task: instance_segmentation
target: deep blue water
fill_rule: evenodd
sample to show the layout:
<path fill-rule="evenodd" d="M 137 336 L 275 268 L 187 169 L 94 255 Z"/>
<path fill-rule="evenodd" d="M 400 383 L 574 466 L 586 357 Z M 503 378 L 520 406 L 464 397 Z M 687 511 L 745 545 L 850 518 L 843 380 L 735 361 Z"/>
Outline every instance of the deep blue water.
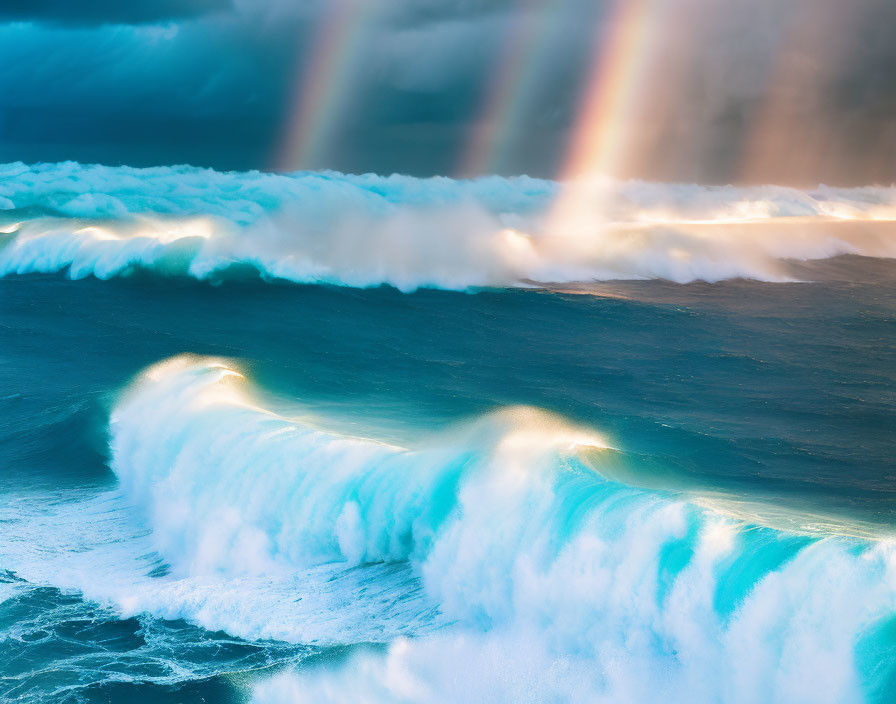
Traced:
<path fill-rule="evenodd" d="M 891 263 L 846 261 L 840 266 L 865 266 L 871 278 L 867 283 L 838 282 L 768 286 L 739 282 L 678 286 L 656 282 L 612 284 L 612 290 L 625 298 L 520 290 L 487 290 L 471 294 L 426 290 L 408 295 L 387 287 L 373 290 L 250 283 L 211 286 L 184 280 L 137 279 L 71 282 L 59 276 L 26 276 L 0 280 L 4 303 L 2 388 L 4 464 L 40 479 L 109 480 L 104 454 L 106 417 L 115 394 L 147 365 L 184 352 L 237 359 L 260 388 L 276 397 L 306 401 L 322 413 L 346 419 L 381 437 L 402 440 L 507 405 L 533 405 L 600 429 L 627 455 L 628 466 L 643 482 L 772 498 L 890 526 L 896 521 L 896 475 L 894 471 L 896 296 Z"/>
<path fill-rule="evenodd" d="M 543 210 L 555 186 L 529 179 L 458 182 L 368 176 L 225 174 L 180 167 L 144 171 L 64 164 L 31 166 L 3 165 L 0 195 L 8 200 L 0 242 L 0 700 L 28 702 L 536 702 L 889 703 L 896 697 L 896 271 L 891 231 L 873 221 L 832 222 L 829 204 L 874 209 L 894 200 L 890 189 L 791 191 L 628 184 L 618 208 L 678 207 L 682 219 L 658 228 L 597 233 L 590 249 L 509 229 L 505 221 Z M 774 214 L 735 233 L 689 230 L 693 201 L 717 214 L 747 198 Z M 335 211 L 366 217 L 346 228 Z"/>
<path fill-rule="evenodd" d="M 740 281 L 683 286 L 651 282 L 591 286 L 592 293 L 560 293 L 541 290 L 492 290 L 464 293 L 424 290 L 405 295 L 387 287 L 371 290 L 247 282 L 218 285 L 142 276 L 110 281 L 70 281 L 59 275 L 32 275 L 0 279 L 3 314 L 0 332 L 0 459 L 7 525 L 34 520 L 12 502 L 52 493 L 56 500 L 107 490 L 117 482 L 109 468 L 108 417 L 120 391 L 146 366 L 183 352 L 227 358 L 246 372 L 270 408 L 300 403 L 340 429 L 412 446 L 455 424 L 507 406 L 524 405 L 548 410 L 601 432 L 619 453 L 607 459 L 609 471 L 633 484 L 671 489 L 698 497 L 726 497 L 767 507 L 767 519 L 823 531 L 888 535 L 896 524 L 896 422 L 896 289 L 891 262 L 840 260 L 840 271 L 862 267 L 866 281 L 775 285 Z M 240 701 L 253 680 L 246 673 L 328 654 L 330 647 L 239 638 L 150 614 L 119 617 L 113 604 L 94 604 L 66 588 L 22 584 L 13 563 L 3 579 L 19 588 L 0 610 L 3 696 L 34 701 L 118 701 L 136 696 L 147 701 Z M 7 541 L 19 530 L 6 527 Z"/>

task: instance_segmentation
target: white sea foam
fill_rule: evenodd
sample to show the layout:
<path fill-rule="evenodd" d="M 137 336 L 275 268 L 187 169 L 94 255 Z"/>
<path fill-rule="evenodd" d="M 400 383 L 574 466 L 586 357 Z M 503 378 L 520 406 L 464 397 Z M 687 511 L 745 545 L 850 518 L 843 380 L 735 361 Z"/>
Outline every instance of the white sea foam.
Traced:
<path fill-rule="evenodd" d="M 67 271 L 75 278 L 91 275 L 106 279 L 140 268 L 163 274 L 183 274 L 202 279 L 232 276 L 234 264 L 257 270 L 261 276 L 308 283 L 323 282 L 355 286 L 393 285 L 405 291 L 424 286 L 452 289 L 614 279 L 661 278 L 682 282 L 743 277 L 766 281 L 791 280 L 785 260 L 823 259 L 845 254 L 896 258 L 896 188 L 798 190 L 780 187 L 742 188 L 632 182 L 607 185 L 583 203 L 575 227 L 557 218 L 552 203 L 561 186 L 537 179 L 492 177 L 469 181 L 369 175 L 226 173 L 188 167 L 120 168 L 66 164 L 31 166 L 12 164 L 0 167 L 0 196 L 10 212 L 0 255 L 0 274 Z"/>
<path fill-rule="evenodd" d="M 407 563 L 378 564 L 359 569 L 342 562 L 250 573 L 241 565 L 232 570 L 218 570 L 180 563 L 176 570 L 156 551 L 156 533 L 148 529 L 143 512 L 118 490 L 72 496 L 71 492 L 52 494 L 30 492 L 8 500 L 0 508 L 5 537 L 0 543 L 0 567 L 10 570 L 22 581 L 3 586 L 0 596 L 11 598 L 36 585 L 50 585 L 108 607 L 123 618 L 145 614 L 164 619 L 183 619 L 213 631 L 223 630 L 235 636 L 254 639 L 276 639 L 293 643 L 319 644 L 390 640 L 405 633 L 425 632 L 440 623 Z"/>
<path fill-rule="evenodd" d="M 600 436 L 534 409 L 516 409 L 481 419 L 413 451 L 327 432 L 259 408 L 241 374 L 226 362 L 185 357 L 152 368 L 135 383 L 115 408 L 111 425 L 113 467 L 121 483 L 116 513 L 78 501 L 41 509 L 56 518 L 7 523 L 23 535 L 0 561 L 25 579 L 59 584 L 133 614 L 144 611 L 242 635 L 334 643 L 390 642 L 387 653 L 362 651 L 342 663 L 283 673 L 256 686 L 256 702 L 351 701 L 355 702 L 536 701 L 653 702 L 659 690 L 669 702 L 837 702 L 886 701 L 881 683 L 892 677 L 893 637 L 875 629 L 896 616 L 896 546 L 834 537 L 814 539 L 738 523 L 669 495 L 639 490 L 606 480 L 576 458 L 582 446 L 599 468 Z M 129 536 L 96 523 L 102 515 L 146 526 Z M 78 552 L 71 549 L 73 525 L 89 536 L 107 538 Z M 46 554 L 47 534 L 66 533 L 65 548 Z M 171 570 L 166 576 L 146 576 L 163 561 Z"/>

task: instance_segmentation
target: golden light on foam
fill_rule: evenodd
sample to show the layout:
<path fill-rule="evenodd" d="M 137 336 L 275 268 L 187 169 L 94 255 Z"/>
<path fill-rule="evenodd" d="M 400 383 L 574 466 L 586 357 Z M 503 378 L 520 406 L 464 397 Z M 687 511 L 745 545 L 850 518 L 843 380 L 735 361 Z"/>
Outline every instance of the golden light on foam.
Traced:
<path fill-rule="evenodd" d="M 192 365 L 198 365 L 201 358 L 190 354 L 181 354 L 154 364 L 142 372 L 139 377 L 140 380 L 146 380 L 155 382 L 160 381 L 170 374 L 182 371 Z"/>
<path fill-rule="evenodd" d="M 190 402 L 194 408 L 203 408 L 214 406 L 232 406 L 243 408 L 274 417 L 279 416 L 253 403 L 243 387 L 228 383 L 232 380 L 246 381 L 246 376 L 225 360 L 210 359 L 187 354 L 176 356 L 153 365 L 139 376 L 138 383 L 161 384 L 179 382 L 179 386 L 189 386 L 190 379 L 206 378 L 204 385 Z M 211 374 L 211 384 L 207 381 Z"/>
<path fill-rule="evenodd" d="M 751 237 L 754 242 L 759 235 L 771 240 L 784 236 L 788 229 L 795 228 L 795 232 L 827 226 L 832 236 L 837 232 L 835 228 L 864 223 L 881 225 L 896 222 L 896 218 L 882 218 L 879 214 L 857 213 L 840 213 L 836 216 L 827 214 L 792 216 L 773 216 L 741 217 L 723 216 L 700 218 L 687 218 L 671 216 L 640 215 L 630 221 L 614 221 L 602 223 L 601 231 L 611 237 L 602 241 L 602 246 L 607 247 L 613 242 L 621 246 L 624 241 L 615 236 L 627 233 L 634 234 L 647 233 L 656 228 L 667 228 L 680 231 L 695 239 L 716 240 L 720 238 L 733 242 L 738 237 Z M 680 260 L 684 258 L 671 249 L 666 251 L 670 257 Z"/>
<path fill-rule="evenodd" d="M 192 409 L 206 409 L 212 407 L 233 407 L 251 411 L 265 416 L 270 420 L 283 422 L 272 426 L 266 437 L 289 432 L 295 424 L 342 439 L 367 444 L 373 444 L 398 452 L 408 452 L 407 448 L 373 438 L 339 432 L 304 413 L 300 416 L 282 414 L 259 405 L 253 399 L 253 389 L 247 376 L 237 369 L 234 363 L 225 359 L 211 358 L 190 354 L 181 354 L 154 364 L 138 376 L 136 385 L 137 389 L 146 384 L 176 385 L 179 390 L 183 388 L 191 392 L 189 402 Z M 191 387 L 191 381 L 201 381 L 195 391 Z"/>
<path fill-rule="evenodd" d="M 108 229 L 95 226 L 88 226 L 77 230 L 76 229 L 75 234 L 89 235 L 91 238 L 102 241 L 111 240 L 119 240 L 122 238 Z"/>
<path fill-rule="evenodd" d="M 765 224 L 771 225 L 824 224 L 835 224 L 839 222 L 867 223 L 886 223 L 896 221 L 896 205 L 872 205 L 868 203 L 815 200 L 813 206 L 818 212 L 802 215 L 791 215 L 781 214 L 781 204 L 767 199 L 745 199 L 729 203 L 722 207 L 689 217 L 666 207 L 652 207 L 639 209 L 627 214 L 621 219 L 603 221 L 604 230 L 637 229 L 642 226 L 726 226 Z"/>
<path fill-rule="evenodd" d="M 17 232 L 23 223 L 22 222 L 18 222 L 3 226 L 0 230 L 0 234 L 11 234 Z"/>
<path fill-rule="evenodd" d="M 137 232 L 136 236 L 140 236 L 155 239 L 164 244 L 169 244 L 178 240 L 190 238 L 211 239 L 214 231 L 210 220 L 203 218 L 196 218 L 187 221 L 179 222 L 166 222 L 154 223 L 152 227 Z"/>
<path fill-rule="evenodd" d="M 212 365 L 212 368 L 219 368 L 220 370 L 218 377 L 219 380 L 229 377 L 234 377 L 240 379 L 245 379 L 246 377 L 241 373 L 235 370 L 225 367 L 222 365 Z"/>
<path fill-rule="evenodd" d="M 512 406 L 491 413 L 492 419 L 498 422 L 503 429 L 497 447 L 498 451 L 521 452 L 525 454 L 538 453 L 548 450 L 564 450 L 570 452 L 586 448 L 604 449 L 609 448 L 604 438 L 585 427 L 574 425 L 561 416 L 539 408 L 524 406 Z"/>
<path fill-rule="evenodd" d="M 212 385 L 205 388 L 192 400 L 191 405 L 195 408 L 205 408 L 217 406 L 233 407 L 251 411 L 256 413 L 283 420 L 280 416 L 252 402 L 245 391 L 230 384 L 224 383 L 230 377 L 242 380 L 246 378 L 241 374 L 232 370 L 228 370 L 219 374 Z"/>
<path fill-rule="evenodd" d="M 607 445 L 603 439 L 594 434 L 563 429 L 558 430 L 531 428 L 524 428 L 507 433 L 497 445 L 497 450 L 502 453 L 507 452 L 517 453 L 521 452 L 527 457 L 550 450 L 557 450 L 573 453 L 580 449 L 608 449 Z"/>
<path fill-rule="evenodd" d="M 505 228 L 500 231 L 500 235 L 505 243 L 511 247 L 518 250 L 532 250 L 532 241 L 528 235 L 512 228 Z"/>
<path fill-rule="evenodd" d="M 86 236 L 99 241 L 121 241 L 133 238 L 141 238 L 155 240 L 162 244 L 170 244 L 179 240 L 192 238 L 211 239 L 214 235 L 214 226 L 211 220 L 207 218 L 193 218 L 185 221 L 145 220 L 135 231 L 132 225 L 119 225 L 122 231 L 117 232 L 108 227 L 92 225 L 74 230 L 74 234 Z"/>
<path fill-rule="evenodd" d="M 851 204 L 839 203 L 821 203 L 819 207 L 823 214 L 831 218 L 839 220 L 879 222 L 890 222 L 896 220 L 896 206 L 874 206 L 865 210 Z"/>
<path fill-rule="evenodd" d="M 501 471 L 497 479 L 503 486 L 524 486 L 540 464 L 539 459 L 558 454 L 572 456 L 581 451 L 609 449 L 604 440 L 596 434 L 567 425 L 551 414 L 543 412 L 530 413 L 534 409 L 511 409 L 510 413 L 523 413 L 524 421 L 521 425 L 505 432 L 495 446 L 495 451 Z"/>
<path fill-rule="evenodd" d="M 157 363 L 151 366 L 140 375 L 140 379 L 145 379 L 155 382 L 161 381 L 170 376 L 192 369 L 197 372 L 214 370 L 223 378 L 229 376 L 245 378 L 232 364 L 225 360 L 198 356 L 191 354 L 180 354 Z"/>
<path fill-rule="evenodd" d="M 517 279 L 528 279 L 530 273 L 544 263 L 544 249 L 539 247 L 534 239 L 527 234 L 513 228 L 504 228 L 498 232 L 498 241 L 497 254 L 503 265 L 513 272 L 513 276 Z"/>
<path fill-rule="evenodd" d="M 896 221 L 896 206 L 882 206 L 880 207 L 872 208 L 867 214 L 870 219 L 874 221 L 885 222 Z"/>

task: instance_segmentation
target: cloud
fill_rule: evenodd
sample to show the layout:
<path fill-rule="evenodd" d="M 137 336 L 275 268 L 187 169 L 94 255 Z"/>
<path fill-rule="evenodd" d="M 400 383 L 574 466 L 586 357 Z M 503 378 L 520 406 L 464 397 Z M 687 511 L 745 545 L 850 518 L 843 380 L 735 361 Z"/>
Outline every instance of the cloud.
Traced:
<path fill-rule="evenodd" d="M 0 9 L 0 21 L 43 22 L 66 25 L 139 24 L 176 20 L 231 9 L 233 0 L 130 0 L 123 2 L 112 0 L 80 0 L 76 3 L 65 0 L 5 0 Z"/>
<path fill-rule="evenodd" d="M 325 115 L 314 162 L 294 164 L 352 171 L 456 173 L 513 41 L 522 12 L 535 16 L 537 48 L 520 50 L 528 83 L 513 111 L 513 122 L 498 129 L 506 139 L 495 161 L 503 172 L 550 176 L 561 162 L 597 42 L 609 36 L 613 3 L 588 0 L 345 0 L 294 2 L 283 0 L 209 0 L 119 3 L 97 0 L 82 3 L 10 1 L 0 11 L 0 160 L 77 160 L 142 165 L 186 162 L 226 169 L 272 168 L 303 97 L 297 93 L 310 76 L 339 96 Z M 634 85 L 639 107 L 629 121 L 627 175 L 666 180 L 818 182 L 892 182 L 896 157 L 896 56 L 887 28 L 896 20 L 896 7 L 884 0 L 799 0 L 784 4 L 771 0 L 670 0 L 649 5 L 662 19 L 643 51 L 648 58 L 642 82 Z M 344 46 L 329 43 L 328 26 L 338 16 L 357 19 Z M 316 51 L 331 50 L 338 73 L 312 68 Z"/>

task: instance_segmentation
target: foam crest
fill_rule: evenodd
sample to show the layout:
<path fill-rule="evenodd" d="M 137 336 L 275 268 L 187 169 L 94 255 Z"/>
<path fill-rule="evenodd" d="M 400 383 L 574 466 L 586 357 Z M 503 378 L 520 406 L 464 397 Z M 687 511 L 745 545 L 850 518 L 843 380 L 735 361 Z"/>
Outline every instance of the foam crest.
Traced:
<path fill-rule="evenodd" d="M 606 480 L 576 458 L 581 447 L 599 468 L 600 438 L 534 409 L 517 409 L 475 422 L 426 448 L 412 451 L 321 431 L 254 406 L 233 369 L 216 361 L 182 358 L 150 371 L 116 410 L 112 421 L 114 465 L 125 491 L 149 514 L 158 551 L 175 567 L 188 573 L 263 573 L 326 560 L 353 564 L 407 560 L 425 597 L 451 625 L 425 637 L 393 642 L 386 654 L 360 653 L 343 666 L 282 675 L 257 687 L 257 701 L 356 701 L 360 701 L 576 700 L 648 702 L 662 686 L 671 701 L 875 702 L 892 672 L 893 639 L 880 627 L 896 616 L 896 552 L 893 545 L 837 538 L 811 538 L 738 523 L 669 495 L 638 490 Z"/>
<path fill-rule="evenodd" d="M 619 279 L 662 278 L 677 282 L 712 281 L 741 277 L 765 281 L 792 280 L 787 260 L 814 260 L 847 254 L 896 258 L 896 191 L 892 188 L 818 189 L 707 187 L 683 184 L 612 183 L 582 197 L 574 221 L 556 218 L 551 206 L 557 194 L 575 186 L 534 179 L 489 177 L 473 181 L 330 173 L 262 174 L 221 173 L 187 167 L 117 168 L 68 164 L 31 166 L 15 164 L 0 167 L 6 178 L 0 192 L 9 213 L 0 242 L 0 274 L 66 271 L 73 277 L 126 275 L 137 270 L 215 280 L 255 270 L 261 278 L 365 287 L 389 284 L 407 292 L 423 286 L 451 289 Z"/>
<path fill-rule="evenodd" d="M 216 571 L 252 573 L 338 561 L 354 564 L 423 559 L 444 522 L 456 510 L 458 490 L 464 478 L 500 461 L 504 478 L 534 470 L 532 459 L 558 450 L 573 451 L 579 444 L 599 445 L 599 438 L 567 426 L 549 414 L 532 409 L 514 409 L 469 426 L 449 442 L 412 452 L 395 446 L 320 430 L 305 422 L 285 418 L 254 405 L 244 388 L 242 375 L 225 362 L 180 356 L 149 369 L 117 406 L 111 418 L 113 468 L 125 493 L 147 511 L 159 552 L 176 568 L 190 573 Z"/>
<path fill-rule="evenodd" d="M 635 489 L 600 476 L 602 438 L 537 409 L 521 408 L 490 414 L 411 450 L 322 430 L 309 417 L 285 418 L 256 403 L 250 384 L 232 364 L 222 360 L 181 356 L 151 368 L 126 391 L 114 410 L 111 423 L 112 466 L 121 484 L 112 497 L 75 502 L 40 502 L 42 515 L 11 506 L 0 511 L 12 538 L 0 553 L 0 564 L 30 582 L 56 584 L 129 613 L 149 613 L 247 637 L 336 644 L 389 642 L 386 652 L 361 650 L 343 662 L 286 672 L 256 685 L 256 702 L 339 701 L 540 701 L 653 702 L 658 690 L 671 702 L 885 702 L 896 675 L 896 547 L 890 542 L 799 535 L 735 521 L 672 494 Z"/>

